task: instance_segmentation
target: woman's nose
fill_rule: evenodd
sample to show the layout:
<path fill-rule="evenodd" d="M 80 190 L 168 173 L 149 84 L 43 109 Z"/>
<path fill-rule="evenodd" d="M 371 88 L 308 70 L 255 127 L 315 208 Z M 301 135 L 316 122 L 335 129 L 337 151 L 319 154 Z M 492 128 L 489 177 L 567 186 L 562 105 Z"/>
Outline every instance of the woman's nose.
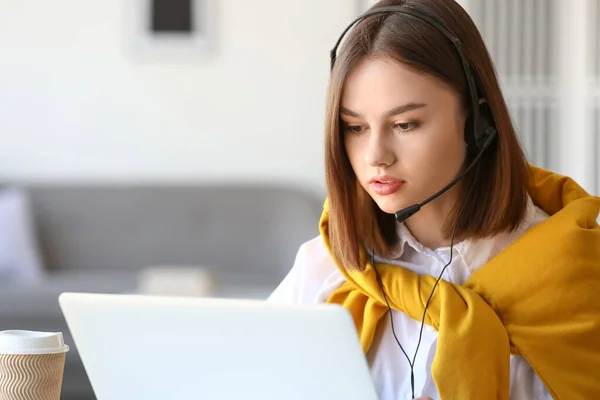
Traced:
<path fill-rule="evenodd" d="M 395 159 L 395 155 L 391 146 L 389 134 L 385 129 L 381 129 L 372 129 L 367 144 L 367 148 L 365 154 L 365 160 L 368 165 L 373 167 L 388 166 L 394 163 Z"/>

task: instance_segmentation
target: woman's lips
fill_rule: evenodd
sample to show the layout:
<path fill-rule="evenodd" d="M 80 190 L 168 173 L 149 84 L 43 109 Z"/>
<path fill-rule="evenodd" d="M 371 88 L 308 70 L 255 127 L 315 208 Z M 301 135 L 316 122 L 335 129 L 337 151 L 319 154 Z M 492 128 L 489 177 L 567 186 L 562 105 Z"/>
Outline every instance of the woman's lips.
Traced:
<path fill-rule="evenodd" d="M 370 181 L 371 186 L 374 192 L 379 195 L 388 195 L 392 194 L 396 192 L 401 188 L 404 183 L 404 181 L 395 178 L 389 177 L 377 177 Z"/>

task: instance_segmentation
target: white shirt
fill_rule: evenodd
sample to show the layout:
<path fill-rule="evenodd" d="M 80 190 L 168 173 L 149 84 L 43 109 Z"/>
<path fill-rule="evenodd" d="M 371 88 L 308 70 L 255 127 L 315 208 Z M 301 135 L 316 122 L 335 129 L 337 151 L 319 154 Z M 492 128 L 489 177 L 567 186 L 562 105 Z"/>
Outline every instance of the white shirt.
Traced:
<path fill-rule="evenodd" d="M 269 301 L 284 303 L 323 303 L 345 280 L 331 259 L 320 236 L 301 245 L 293 267 L 286 277 L 271 295 Z M 398 346 L 392 333 L 389 316 L 380 322 L 372 345 L 367 354 L 367 358 L 374 383 L 381 400 L 411 399 L 410 367 L 406 358 Z M 453 258 L 443 275 L 443 280 L 462 285 L 470 275 L 519 237 L 529 228 L 547 218 L 546 214 L 529 200 L 527 212 L 523 222 L 517 231 L 501 234 L 489 239 L 462 242 L 454 245 Z M 404 224 L 397 224 L 399 243 L 392 259 L 382 260 L 376 256 L 375 261 L 397 264 L 423 275 L 428 274 L 437 278 L 450 257 L 450 247 L 433 250 L 425 247 L 417 241 Z M 423 396 L 440 399 L 430 372 L 436 350 L 438 333 L 435 329 L 425 324 L 414 368 L 416 397 Z M 511 355 L 510 363 L 511 375 L 510 400 L 552 400 L 550 396 L 540 380 L 523 357 Z M 402 312 L 393 310 L 392 316 L 397 337 L 412 360 L 417 344 L 421 323 L 411 318 Z"/>

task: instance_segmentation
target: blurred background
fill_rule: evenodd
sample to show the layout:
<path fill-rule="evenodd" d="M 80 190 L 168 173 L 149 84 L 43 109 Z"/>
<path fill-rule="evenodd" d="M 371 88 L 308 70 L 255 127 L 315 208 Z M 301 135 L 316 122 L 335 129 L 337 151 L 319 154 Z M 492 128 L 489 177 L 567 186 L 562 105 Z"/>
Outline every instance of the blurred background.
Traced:
<path fill-rule="evenodd" d="M 165 294 L 265 298 L 292 266 L 299 245 L 318 234 L 317 225 L 325 192 L 323 172 L 323 126 L 325 93 L 329 72 L 329 51 L 343 28 L 374 1 L 363 0 L 53 0 L 0 0 L 0 329 L 61 330 L 72 344 L 55 298 L 63 291 Z M 531 162 L 575 178 L 589 193 L 600 194 L 600 0 L 459 0 L 476 21 L 493 57 L 516 126 Z M 94 399 L 74 345 L 68 354 L 63 393 L 63 399 Z"/>

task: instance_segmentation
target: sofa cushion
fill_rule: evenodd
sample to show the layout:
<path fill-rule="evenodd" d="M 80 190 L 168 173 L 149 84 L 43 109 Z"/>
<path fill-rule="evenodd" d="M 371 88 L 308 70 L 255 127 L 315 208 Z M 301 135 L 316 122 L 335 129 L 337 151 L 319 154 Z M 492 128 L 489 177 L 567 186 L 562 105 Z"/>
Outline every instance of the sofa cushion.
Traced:
<path fill-rule="evenodd" d="M 122 293 L 135 291 L 136 285 L 136 274 L 129 271 L 67 271 L 48 273 L 43 281 L 22 284 L 0 285 L 0 322 L 13 317 L 32 318 L 53 316 L 62 319 L 62 315 L 58 302 L 58 296 L 64 292 Z"/>
<path fill-rule="evenodd" d="M 0 283 L 7 283 L 30 282 L 39 280 L 43 273 L 43 267 L 38 248 L 32 219 L 32 215 L 28 196 L 26 192 L 18 187 L 7 186 L 0 189 Z"/>
<path fill-rule="evenodd" d="M 78 271 L 60 271 L 49 273 L 43 282 L 35 282 L 24 284 L 0 285 L 0 328 L 4 328 L 4 323 L 13 317 L 26 318 L 45 318 L 53 316 L 62 320 L 62 315 L 58 302 L 58 296 L 64 292 L 116 293 L 120 294 L 138 294 L 139 280 L 139 275 L 137 271 L 124 269 L 120 271 L 86 270 Z M 243 276 L 221 275 L 214 293 L 213 297 L 264 299 L 275 289 L 275 285 L 249 281 Z"/>
<path fill-rule="evenodd" d="M 48 270 L 137 270 L 154 265 L 208 265 L 217 269 L 219 273 L 242 274 L 251 280 L 265 284 L 275 284 L 284 278 L 291 267 L 300 244 L 318 235 L 318 223 L 322 208 L 322 198 L 312 193 L 288 187 L 246 184 L 210 185 L 141 185 L 99 185 L 40 184 L 28 186 L 31 198 L 41 246 Z"/>

